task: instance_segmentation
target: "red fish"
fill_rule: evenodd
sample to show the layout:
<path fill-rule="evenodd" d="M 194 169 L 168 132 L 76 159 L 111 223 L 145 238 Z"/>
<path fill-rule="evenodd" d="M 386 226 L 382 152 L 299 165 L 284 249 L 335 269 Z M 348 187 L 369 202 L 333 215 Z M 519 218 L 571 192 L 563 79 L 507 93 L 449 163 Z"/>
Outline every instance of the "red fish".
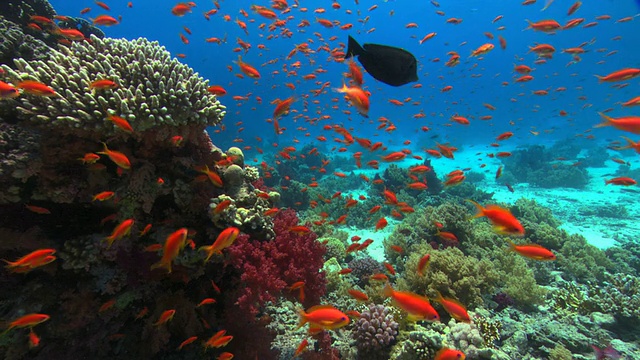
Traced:
<path fill-rule="evenodd" d="M 465 355 L 462 351 L 446 348 L 441 348 L 436 354 L 434 358 L 434 360 L 465 360 L 466 356 Z"/>
<path fill-rule="evenodd" d="M 176 311 L 175 309 L 171 309 L 163 312 L 160 316 L 157 322 L 152 325 L 157 326 L 164 324 L 172 319 L 173 319 L 174 315 L 175 315 Z"/>
<path fill-rule="evenodd" d="M 40 249 L 32 252 L 12 262 L 3 259 L 7 264 L 6 268 L 14 272 L 26 272 L 36 267 L 40 266 L 45 265 L 44 262 L 50 260 L 52 255 L 56 253 L 56 249 Z M 54 260 L 48 261 L 50 262 Z"/>
<path fill-rule="evenodd" d="M 17 97 L 20 95 L 20 92 L 13 86 L 9 84 L 2 81 L 0 81 L 0 99 L 9 99 Z"/>
<path fill-rule="evenodd" d="M 108 248 L 110 248 L 114 241 L 122 239 L 124 236 L 128 236 L 134 223 L 134 219 L 126 219 L 116 226 L 111 235 L 105 238 L 108 244 Z"/>
<path fill-rule="evenodd" d="M 303 310 L 299 310 L 299 321 L 298 328 L 302 327 L 305 323 L 310 323 L 310 331 L 320 330 L 318 329 L 327 330 L 334 330 L 348 325 L 350 321 L 349 317 L 345 314 L 331 305 L 317 305 L 307 310 L 307 313 Z"/>
<path fill-rule="evenodd" d="M 159 262 L 151 266 L 151 270 L 158 268 L 165 268 L 169 274 L 172 272 L 172 262 L 183 248 L 186 244 L 188 232 L 188 228 L 182 228 L 177 230 L 171 234 L 166 238 L 165 243 L 163 249 L 163 256 Z"/>
<path fill-rule="evenodd" d="M 111 150 L 107 147 L 106 143 L 103 143 L 104 149 L 102 152 L 97 152 L 97 154 L 107 155 L 116 165 L 122 169 L 128 170 L 132 166 L 127 156 L 120 152 Z"/>
<path fill-rule="evenodd" d="M 611 184 L 616 185 L 628 186 L 635 185 L 638 183 L 633 179 L 629 177 L 617 177 L 607 180 L 605 180 L 605 185 Z"/>
<path fill-rule="evenodd" d="M 259 79 L 261 76 L 257 69 L 243 62 L 241 57 L 239 54 L 238 59 L 235 63 L 239 66 L 241 71 L 247 76 L 255 79 Z"/>
<path fill-rule="evenodd" d="M 50 319 L 50 315 L 42 314 L 32 313 L 23 316 L 11 322 L 8 328 L 2 333 L 4 334 L 11 330 L 15 328 L 31 328 Z"/>
<path fill-rule="evenodd" d="M 450 315 L 457 320 L 463 322 L 470 323 L 471 321 L 469 314 L 467 312 L 466 307 L 456 300 L 451 298 L 444 298 L 438 291 L 438 295 L 435 301 L 441 304 Z"/>
<path fill-rule="evenodd" d="M 206 262 L 216 253 L 221 254 L 222 250 L 229 246 L 233 244 L 240 232 L 239 228 L 233 227 L 228 227 L 219 234 L 216 240 L 212 245 L 208 246 L 204 246 L 199 249 L 206 252 L 207 256 L 204 262 Z"/>
<path fill-rule="evenodd" d="M 343 81 L 343 86 L 340 88 L 333 89 L 338 92 L 345 94 L 346 98 L 353 104 L 361 115 L 368 117 L 368 113 L 370 105 L 369 97 L 362 89 L 356 86 L 351 87 L 347 87 Z"/>
<path fill-rule="evenodd" d="M 422 320 L 431 321 L 439 321 L 440 317 L 436 311 L 431 305 L 429 301 L 426 297 L 418 295 L 412 292 L 396 291 L 387 283 L 384 289 L 384 295 L 387 297 L 391 297 L 394 303 L 408 313 L 410 321 Z"/>
<path fill-rule="evenodd" d="M 496 232 L 505 235 L 524 236 L 525 230 L 517 219 L 513 216 L 509 210 L 495 205 L 488 205 L 487 207 L 483 207 L 479 204 L 471 200 L 466 200 L 475 205 L 478 211 L 474 218 L 482 217 L 486 216 L 493 225 Z"/>
<path fill-rule="evenodd" d="M 627 116 L 618 118 L 614 118 L 610 117 L 603 113 L 598 114 L 606 120 L 604 122 L 599 124 L 595 125 L 595 127 L 599 127 L 612 126 L 617 129 L 629 132 L 636 134 L 640 134 L 640 116 Z"/>
<path fill-rule="evenodd" d="M 517 245 L 507 239 L 507 240 L 510 245 L 512 250 L 528 258 L 541 261 L 551 261 L 556 259 L 556 256 L 549 250 L 537 244 Z"/>

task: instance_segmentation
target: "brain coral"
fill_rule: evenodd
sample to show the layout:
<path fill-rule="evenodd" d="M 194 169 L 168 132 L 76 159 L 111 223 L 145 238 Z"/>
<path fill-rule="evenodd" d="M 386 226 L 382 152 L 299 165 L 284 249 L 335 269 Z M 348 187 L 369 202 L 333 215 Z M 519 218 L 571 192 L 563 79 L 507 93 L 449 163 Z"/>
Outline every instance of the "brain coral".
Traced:
<path fill-rule="evenodd" d="M 58 92 L 59 97 L 44 97 L 24 94 L 18 98 L 19 117 L 37 126 L 94 138 L 121 133 L 107 118 L 111 114 L 127 119 L 137 133 L 145 131 L 162 124 L 171 126 L 190 125 L 214 125 L 220 122 L 225 113 L 225 107 L 218 102 L 216 96 L 207 92 L 208 83 L 190 68 L 171 57 L 170 53 L 158 44 L 141 38 L 133 41 L 121 39 L 102 39 L 92 36 L 90 42 L 74 42 L 71 47 L 60 47 L 60 51 L 51 51 L 47 61 L 18 59 L 14 60 L 19 73 L 5 65 L 1 66 L 14 81 L 20 79 L 36 80 L 48 85 Z M 117 88 L 92 91 L 88 88 L 93 81 L 107 79 L 119 84 Z"/>

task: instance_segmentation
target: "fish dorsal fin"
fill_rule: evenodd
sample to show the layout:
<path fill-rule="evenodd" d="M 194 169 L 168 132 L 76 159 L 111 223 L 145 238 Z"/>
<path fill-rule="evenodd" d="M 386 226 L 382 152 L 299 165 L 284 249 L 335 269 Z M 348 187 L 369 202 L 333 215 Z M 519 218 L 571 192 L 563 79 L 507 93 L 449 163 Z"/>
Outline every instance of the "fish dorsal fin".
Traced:
<path fill-rule="evenodd" d="M 325 304 L 327 305 L 316 305 L 308 309 L 307 308 L 307 313 L 309 313 L 317 310 L 326 309 L 335 309 L 335 307 L 331 305 Z"/>

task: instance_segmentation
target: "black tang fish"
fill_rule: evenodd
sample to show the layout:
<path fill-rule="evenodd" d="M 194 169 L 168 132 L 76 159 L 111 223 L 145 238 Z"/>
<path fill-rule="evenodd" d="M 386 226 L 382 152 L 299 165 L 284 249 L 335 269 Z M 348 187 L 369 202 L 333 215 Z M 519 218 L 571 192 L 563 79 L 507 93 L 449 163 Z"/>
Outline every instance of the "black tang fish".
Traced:
<path fill-rule="evenodd" d="M 383 45 L 365 43 L 363 47 L 353 38 L 349 36 L 348 43 L 348 47 L 345 59 L 355 56 L 369 74 L 378 80 L 392 86 L 400 86 L 412 82 L 418 81 L 417 70 L 417 61 L 414 55 L 404 49 Z"/>

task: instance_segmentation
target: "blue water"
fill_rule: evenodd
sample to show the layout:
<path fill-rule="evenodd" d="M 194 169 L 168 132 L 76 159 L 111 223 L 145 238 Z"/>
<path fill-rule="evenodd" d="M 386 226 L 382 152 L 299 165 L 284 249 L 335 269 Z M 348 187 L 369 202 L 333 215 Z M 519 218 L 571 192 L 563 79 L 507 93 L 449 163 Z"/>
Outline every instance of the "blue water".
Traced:
<path fill-rule="evenodd" d="M 124 1 L 112 2 L 110 15 L 122 15 L 122 24 L 104 29 L 107 36 L 129 38 L 144 37 L 158 41 L 174 54 L 186 54 L 184 61 L 212 83 L 224 86 L 229 94 L 221 100 L 228 108 L 225 132 L 213 138 L 220 147 L 230 146 L 232 139 L 241 138 L 250 146 L 257 134 L 266 140 L 273 127 L 266 123 L 274 110 L 271 101 L 295 95 L 299 100 L 291 108 L 309 119 L 328 114 L 332 122 L 355 128 L 359 137 L 375 136 L 392 144 L 399 139 L 415 138 L 416 130 L 425 125 L 456 145 L 486 143 L 503 131 L 515 131 L 514 140 L 523 143 L 550 142 L 581 133 L 600 121 L 597 113 L 636 95 L 633 86 L 618 90 L 597 82 L 595 75 L 603 75 L 619 69 L 638 65 L 640 36 L 637 21 L 616 24 L 617 19 L 636 14 L 639 9 L 633 1 L 615 0 L 585 2 L 572 17 L 565 15 L 572 1 L 555 1 L 542 13 L 543 1 L 524 7 L 518 1 L 500 2 L 499 6 L 486 1 L 442 2 L 438 9 L 427 1 L 412 2 L 410 7 L 401 1 L 361 1 L 358 6 L 352 1 L 341 1 L 339 10 L 332 9 L 330 1 L 301 1 L 300 6 L 309 9 L 304 13 L 293 7 L 287 27 L 294 33 L 292 37 L 267 40 L 267 36 L 279 34 L 280 28 L 273 32 L 257 29 L 260 24 L 272 22 L 250 11 L 250 1 L 220 1 L 221 10 L 208 21 L 202 15 L 214 6 L 209 2 L 198 2 L 192 13 L 177 18 L 170 13 L 175 3 L 137 0 L 130 9 Z M 418 58 L 421 90 L 408 86 L 393 88 L 365 75 L 365 87 L 372 92 L 370 121 L 355 114 L 349 117 L 341 113 L 346 107 L 343 102 L 331 102 L 339 96 L 331 91 L 317 97 L 309 96 L 307 108 L 301 100 L 325 81 L 331 81 L 331 87 L 339 87 L 347 65 L 330 61 L 326 50 L 306 57 L 300 54 L 287 61 L 285 57 L 297 43 L 309 42 L 314 50 L 326 44 L 332 49 L 345 42 L 349 34 L 362 43 L 377 43 L 405 48 Z M 277 141 L 282 144 L 314 138 L 322 130 L 310 126 L 300 117 L 294 125 L 291 115 L 280 124 L 288 129 Z M 526 29 L 528 20 L 555 19 L 563 25 L 568 18 L 585 17 L 585 22 L 578 27 L 551 35 Z M 106 12 L 89 1 L 51 1 L 58 13 L 77 16 L 84 7 L 93 7 L 87 18 Z M 526 51 L 536 43 L 550 43 L 558 49 L 548 64 L 534 65 L 535 55 Z M 257 67 L 263 76 L 260 80 L 238 79 L 239 68 L 232 63 L 241 54 L 244 61 Z M 527 64 L 534 68 L 535 81 L 523 84 L 514 84 L 513 64 Z M 573 57 L 560 50 L 594 40 L 578 63 L 569 65 Z M 316 17 L 354 24 L 352 30 L 326 29 L 314 21 Z M 493 42 L 497 47 L 481 59 L 467 58 L 471 51 L 486 42 Z M 375 129 L 380 116 L 390 119 L 398 129 L 391 137 Z M 455 113 L 468 117 L 474 125 L 442 127 Z M 463 59 L 460 65 L 450 68 L 444 65 L 449 51 L 458 51 Z M 297 76 L 285 76 L 282 65 L 301 61 Z M 247 54 L 233 52 L 238 38 L 253 45 Z M 400 108 L 388 103 L 389 99 L 407 99 L 421 103 Z M 507 50 L 501 50 L 496 39 L 488 40 L 485 31 L 507 39 Z M 183 25 L 193 30 L 189 45 L 181 43 L 178 33 L 184 33 Z M 599 21 L 597 26 L 584 29 L 583 25 L 604 14 L 611 15 L 611 20 Z M 302 80 L 301 76 L 319 68 L 326 70 L 314 80 Z M 556 129 L 544 138 L 535 138 L 527 131 Z M 226 37 L 227 43 L 219 45 L 205 42 L 206 37 Z M 233 22 L 237 18 L 247 23 L 249 37 Z M 420 46 L 417 41 L 431 31 L 438 35 Z M 236 103 L 230 96 L 252 94 L 249 100 Z M 457 26 L 444 21 L 451 17 L 461 18 L 463 22 Z M 532 95 L 532 90 L 550 90 L 547 96 Z M 498 109 L 493 112 L 484 109 L 482 103 L 490 103 Z M 421 111 L 427 114 L 426 118 L 415 120 L 411 116 Z M 483 115 L 493 115 L 492 121 L 473 121 Z M 310 20 L 310 27 L 296 28 L 303 19 Z M 613 132 L 598 129 L 598 136 L 613 136 Z M 314 14 L 313 10 L 319 7 L 327 9 L 325 14 Z M 454 86 L 448 94 L 439 92 L 446 85 Z M 305 136 L 306 131 L 296 131 L 297 126 L 306 127 L 312 136 Z M 296 90 L 289 90 L 283 83 L 295 83 Z M 558 115 L 559 110 L 566 110 L 570 115 L 563 118 Z M 404 28 L 410 22 L 418 23 L 418 28 Z M 612 116 L 626 115 L 625 111 L 617 109 Z M 494 25 L 491 21 L 498 15 L 505 16 Z M 552 91 L 560 86 L 568 88 L 563 92 Z M 364 26 L 360 21 L 366 16 L 371 17 Z M 240 12 L 241 8 L 250 14 L 246 19 Z M 238 121 L 245 130 L 238 135 Z M 225 22 L 222 15 L 230 15 L 231 21 Z M 373 4 L 378 4 L 378 9 L 367 11 Z M 262 106 L 256 102 L 256 95 L 262 98 Z M 321 42 L 314 33 L 318 33 L 326 40 Z M 606 53 L 616 50 L 617 54 L 606 57 Z M 280 61 L 270 65 L 265 63 L 275 59 Z M 443 11 L 445 16 L 436 15 L 437 10 Z"/>

